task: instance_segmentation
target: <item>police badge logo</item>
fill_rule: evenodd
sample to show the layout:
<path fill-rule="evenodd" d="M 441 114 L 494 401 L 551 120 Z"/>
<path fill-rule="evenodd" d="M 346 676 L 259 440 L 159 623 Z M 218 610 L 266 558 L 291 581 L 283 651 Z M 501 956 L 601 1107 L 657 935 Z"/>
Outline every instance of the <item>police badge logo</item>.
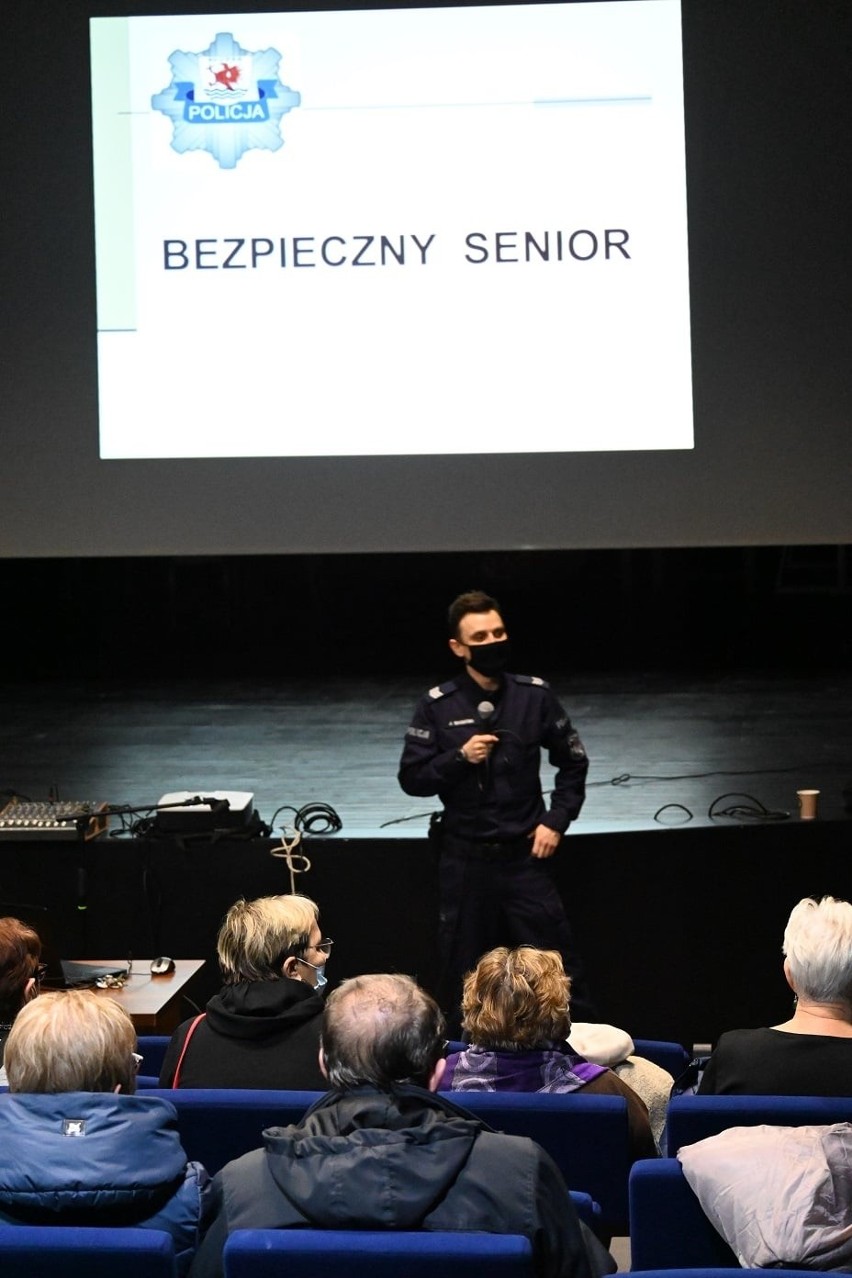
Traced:
<path fill-rule="evenodd" d="M 211 154 L 221 168 L 233 168 L 247 149 L 278 150 L 283 144 L 280 119 L 301 102 L 300 94 L 282 83 L 277 76 L 282 55 L 275 49 L 251 52 L 241 48 L 231 33 L 218 33 L 208 49 L 195 53 L 176 51 L 171 54 L 172 82 L 166 89 L 152 95 L 152 107 L 170 117 L 173 123 L 172 148 L 181 154 L 189 151 L 204 150 Z"/>

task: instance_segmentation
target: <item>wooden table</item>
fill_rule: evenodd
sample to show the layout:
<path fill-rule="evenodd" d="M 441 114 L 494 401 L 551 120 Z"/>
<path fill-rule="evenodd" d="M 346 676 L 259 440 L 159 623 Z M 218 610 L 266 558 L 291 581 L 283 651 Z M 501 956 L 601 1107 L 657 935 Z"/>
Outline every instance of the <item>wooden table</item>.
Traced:
<path fill-rule="evenodd" d="M 132 974 L 123 988 L 94 989 L 98 995 L 113 998 L 128 1012 L 138 1033 L 153 1034 L 171 1034 L 186 1015 L 182 1013 L 181 999 L 186 986 L 205 964 L 203 959 L 175 959 L 175 971 L 162 975 L 152 975 L 149 970 L 151 958 L 134 958 Z M 127 965 L 127 960 L 103 959 L 87 959 L 77 961 L 119 970 Z"/>

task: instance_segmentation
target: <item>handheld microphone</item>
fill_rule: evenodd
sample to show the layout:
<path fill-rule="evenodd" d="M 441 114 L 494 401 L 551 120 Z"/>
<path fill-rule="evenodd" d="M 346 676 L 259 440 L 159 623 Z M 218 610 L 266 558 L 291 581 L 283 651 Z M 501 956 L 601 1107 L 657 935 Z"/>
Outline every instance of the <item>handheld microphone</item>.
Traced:
<path fill-rule="evenodd" d="M 483 729 L 487 729 L 489 722 L 495 711 L 494 704 L 487 700 L 484 700 L 477 705 L 477 714 L 479 719 L 480 725 Z"/>
<path fill-rule="evenodd" d="M 486 733 L 494 730 L 490 728 L 489 722 L 495 711 L 495 707 L 491 701 L 483 700 L 477 706 L 477 713 L 480 731 Z M 490 785 L 490 754 L 486 756 L 482 766 L 484 770 L 486 785 Z"/>

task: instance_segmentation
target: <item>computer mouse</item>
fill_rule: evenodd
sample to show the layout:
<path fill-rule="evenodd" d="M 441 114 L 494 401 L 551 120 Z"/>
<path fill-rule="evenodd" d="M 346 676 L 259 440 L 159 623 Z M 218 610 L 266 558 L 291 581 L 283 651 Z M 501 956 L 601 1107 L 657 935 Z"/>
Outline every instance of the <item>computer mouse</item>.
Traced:
<path fill-rule="evenodd" d="M 161 956 L 153 959 L 150 965 L 150 972 L 154 975 L 160 975 L 172 973 L 175 969 L 175 963 L 172 958 L 165 956 Z"/>

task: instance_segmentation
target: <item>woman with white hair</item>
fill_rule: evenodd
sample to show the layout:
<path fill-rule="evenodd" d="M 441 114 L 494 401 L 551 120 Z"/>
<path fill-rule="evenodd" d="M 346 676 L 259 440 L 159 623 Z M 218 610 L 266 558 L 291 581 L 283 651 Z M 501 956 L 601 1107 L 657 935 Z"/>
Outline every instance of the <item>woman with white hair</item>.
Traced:
<path fill-rule="evenodd" d="M 326 1084 L 318 1063 L 320 1034 L 324 1003 L 325 967 L 333 942 L 321 935 L 316 902 L 295 893 L 238 901 L 227 911 L 216 942 L 224 986 L 208 1003 L 204 1012 L 180 1024 L 168 1045 L 159 1080 L 161 1087 L 325 1090 Z"/>
<path fill-rule="evenodd" d="M 698 1088 L 699 1093 L 763 1095 L 852 1096 L 852 903 L 826 896 L 821 899 L 805 898 L 790 913 L 783 940 L 784 974 L 794 996 L 794 1015 L 774 1027 L 734 1030 L 721 1035 L 708 1063 Z"/>
<path fill-rule="evenodd" d="M 187 1269 L 203 1232 L 210 1201 L 209 1177 L 201 1164 L 189 1162 L 179 1140 L 175 1107 L 158 1097 L 134 1094 L 138 1064 L 136 1033 L 129 1016 L 114 1000 L 89 990 L 45 993 L 19 1011 L 5 1046 L 10 1093 L 0 1106 L 0 1225 L 27 1224 L 129 1226 L 162 1230 L 172 1235 L 180 1273 Z"/>

